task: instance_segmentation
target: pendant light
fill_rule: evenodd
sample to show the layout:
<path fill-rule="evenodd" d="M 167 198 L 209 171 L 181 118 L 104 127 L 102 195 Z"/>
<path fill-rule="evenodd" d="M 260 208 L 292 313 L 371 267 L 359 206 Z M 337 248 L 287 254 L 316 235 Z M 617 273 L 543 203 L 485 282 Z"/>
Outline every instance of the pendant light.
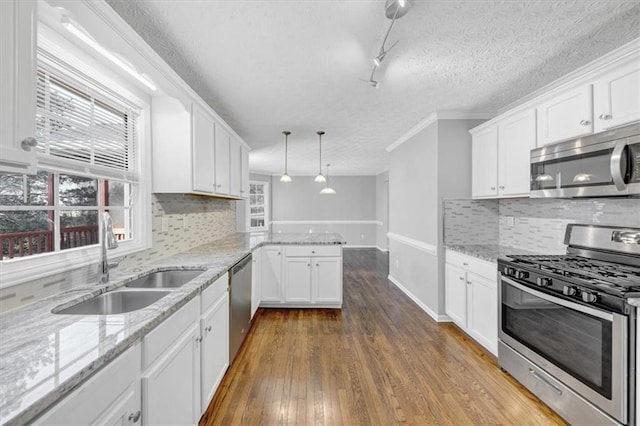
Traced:
<path fill-rule="evenodd" d="M 288 174 L 287 169 L 287 165 L 288 143 L 288 137 L 291 133 L 290 131 L 286 130 L 282 132 L 285 136 L 285 169 L 280 181 L 286 183 L 291 182 L 291 178 Z"/>
<path fill-rule="evenodd" d="M 321 152 L 322 154 L 321 141 L 322 135 L 326 133 L 323 131 L 317 131 L 317 133 L 319 137 L 319 172 L 314 181 L 320 183 L 326 182 L 325 176 L 322 174 L 321 169 L 322 161 L 322 157 Z"/>
<path fill-rule="evenodd" d="M 326 182 L 326 186 L 320 192 L 320 194 L 336 194 L 336 191 L 333 189 L 329 187 L 329 168 L 330 164 L 327 164 Z"/>

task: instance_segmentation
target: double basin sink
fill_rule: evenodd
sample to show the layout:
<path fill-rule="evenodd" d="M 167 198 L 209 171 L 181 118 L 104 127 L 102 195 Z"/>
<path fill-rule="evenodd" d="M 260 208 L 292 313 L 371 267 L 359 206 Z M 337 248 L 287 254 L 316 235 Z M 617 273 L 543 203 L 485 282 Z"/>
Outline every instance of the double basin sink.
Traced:
<path fill-rule="evenodd" d="M 174 289 L 182 286 L 204 272 L 204 270 L 168 270 L 154 272 L 129 282 L 125 284 L 124 288 L 105 293 L 61 310 L 54 309 L 53 313 L 58 314 L 97 315 L 106 315 L 128 313 L 149 306 L 170 293 Z"/>

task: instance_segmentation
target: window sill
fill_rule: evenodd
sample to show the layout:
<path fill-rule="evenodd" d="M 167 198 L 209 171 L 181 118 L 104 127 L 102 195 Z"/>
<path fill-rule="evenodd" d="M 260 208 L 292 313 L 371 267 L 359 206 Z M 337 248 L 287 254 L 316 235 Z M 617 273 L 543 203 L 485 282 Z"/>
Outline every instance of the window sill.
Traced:
<path fill-rule="evenodd" d="M 7 288 L 27 282 L 91 265 L 97 265 L 100 260 L 100 245 L 83 247 L 29 257 L 0 261 L 0 288 Z M 108 258 L 113 259 L 139 252 L 150 247 L 146 244 L 132 241 L 121 244 L 117 249 L 108 251 Z"/>

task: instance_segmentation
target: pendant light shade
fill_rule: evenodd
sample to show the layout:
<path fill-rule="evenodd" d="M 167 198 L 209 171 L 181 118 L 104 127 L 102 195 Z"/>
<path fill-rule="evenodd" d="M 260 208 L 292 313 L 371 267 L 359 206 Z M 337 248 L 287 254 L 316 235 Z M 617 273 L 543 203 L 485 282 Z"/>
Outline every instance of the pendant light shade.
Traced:
<path fill-rule="evenodd" d="M 321 141 L 322 135 L 326 133 L 323 131 L 317 131 L 317 133 L 319 137 L 319 172 L 317 176 L 315 177 L 314 181 L 320 183 L 326 182 L 326 177 L 322 174 L 321 170 L 322 160 L 322 150 Z"/>
<path fill-rule="evenodd" d="M 292 181 L 291 177 L 288 174 L 287 167 L 288 145 L 288 137 L 291 133 L 290 131 L 286 130 L 282 132 L 285 136 L 285 167 L 284 172 L 281 178 L 280 179 L 281 182 L 287 183 Z"/>
<path fill-rule="evenodd" d="M 327 164 L 326 182 L 326 186 L 320 192 L 320 194 L 336 194 L 336 192 L 333 188 L 329 187 L 329 168 L 330 164 Z"/>

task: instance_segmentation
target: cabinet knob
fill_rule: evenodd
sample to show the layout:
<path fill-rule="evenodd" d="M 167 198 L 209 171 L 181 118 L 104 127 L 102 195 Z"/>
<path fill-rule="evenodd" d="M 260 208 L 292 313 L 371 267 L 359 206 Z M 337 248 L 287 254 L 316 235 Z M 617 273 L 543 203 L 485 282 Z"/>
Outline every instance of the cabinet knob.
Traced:
<path fill-rule="evenodd" d="M 277 255 L 281 255 L 281 252 L 277 252 Z"/>
<path fill-rule="evenodd" d="M 467 262 L 463 262 L 463 266 L 468 266 L 468 263 Z"/>
<path fill-rule="evenodd" d="M 203 340 L 202 336 L 200 336 L 195 339 L 197 343 L 203 342 L 201 341 Z"/>
<path fill-rule="evenodd" d="M 212 328 L 211 324 L 209 327 L 208 325 L 205 329 L 206 332 L 211 332 Z"/>
<path fill-rule="evenodd" d="M 313 249 L 312 252 L 312 254 L 315 254 L 316 253 Z"/>
<path fill-rule="evenodd" d="M 602 114 L 598 117 L 602 120 L 609 120 L 613 117 L 611 115 L 607 114 Z"/>
<path fill-rule="evenodd" d="M 505 186 L 502 185 L 498 187 L 501 189 L 502 190 L 506 189 L 505 188 Z"/>
<path fill-rule="evenodd" d="M 459 277 L 459 281 L 460 280 L 464 281 L 464 278 L 463 277 Z"/>
<path fill-rule="evenodd" d="M 319 265 L 320 264 L 316 263 L 316 266 L 319 267 Z"/>
<path fill-rule="evenodd" d="M 581 125 L 586 126 L 590 125 L 591 123 L 591 121 L 589 120 L 581 120 L 580 123 Z"/>
<path fill-rule="evenodd" d="M 309 267 L 312 265 L 309 263 L 308 266 Z"/>
<path fill-rule="evenodd" d="M 493 191 L 497 188 L 494 186 L 492 186 L 491 189 Z"/>
<path fill-rule="evenodd" d="M 27 137 L 21 141 L 21 148 L 25 151 L 31 151 L 32 148 L 36 147 L 38 143 L 36 139 L 33 137 Z"/>
<path fill-rule="evenodd" d="M 470 281 L 465 282 L 469 285 L 473 282 Z"/>
<path fill-rule="evenodd" d="M 128 420 L 134 423 L 135 423 L 140 419 L 141 415 L 141 411 L 139 409 L 138 411 L 129 415 Z"/>

